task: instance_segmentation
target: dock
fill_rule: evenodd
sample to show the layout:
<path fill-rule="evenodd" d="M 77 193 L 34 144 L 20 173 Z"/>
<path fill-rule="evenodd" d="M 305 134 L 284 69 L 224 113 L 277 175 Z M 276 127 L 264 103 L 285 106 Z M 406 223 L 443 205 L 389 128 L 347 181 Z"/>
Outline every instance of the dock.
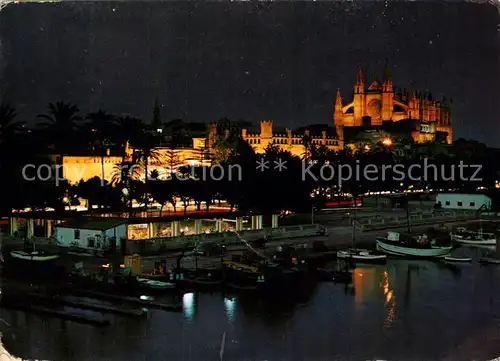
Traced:
<path fill-rule="evenodd" d="M 139 305 L 143 307 L 155 308 L 167 311 L 180 312 L 182 311 L 182 306 L 179 304 L 171 304 L 159 302 L 148 300 L 144 300 L 137 298 L 124 296 L 120 296 L 104 293 L 94 291 L 80 290 L 75 290 L 74 294 L 81 296 L 114 301 Z"/>
<path fill-rule="evenodd" d="M 109 305 L 105 305 L 82 301 L 72 300 L 68 298 L 62 297 L 57 297 L 34 293 L 27 293 L 22 296 L 33 298 L 44 301 L 51 301 L 60 304 L 82 309 L 86 309 L 95 311 L 103 313 L 113 313 L 122 315 L 127 316 L 132 316 L 139 317 L 145 314 L 144 310 L 140 309 L 125 309 Z"/>
<path fill-rule="evenodd" d="M 110 321 L 99 317 L 87 315 L 80 315 L 72 313 L 65 311 L 53 309 L 41 306 L 25 305 L 18 304 L 13 306 L 11 308 L 33 313 L 38 314 L 42 314 L 63 319 L 64 320 L 72 321 L 82 323 L 89 324 L 94 326 L 103 327 L 110 325 Z"/>

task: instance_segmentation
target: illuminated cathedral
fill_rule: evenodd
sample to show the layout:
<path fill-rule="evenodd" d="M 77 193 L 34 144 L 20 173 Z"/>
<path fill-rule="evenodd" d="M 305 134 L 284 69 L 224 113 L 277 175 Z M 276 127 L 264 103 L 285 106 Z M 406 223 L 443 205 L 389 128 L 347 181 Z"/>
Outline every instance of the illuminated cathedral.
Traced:
<path fill-rule="evenodd" d="M 448 144 L 452 143 L 452 128 L 451 105 L 444 97 L 442 101 L 433 100 L 431 93 L 426 92 L 422 93 L 403 90 L 395 91 L 392 81 L 388 64 L 386 61 L 382 82 L 375 80 L 366 88 L 362 66 L 358 67 L 352 102 L 343 103 L 340 90 L 337 90 L 333 115 L 333 121 L 340 139 L 344 139 L 344 127 L 352 127 L 381 126 L 387 122 L 397 122 L 408 119 L 416 121 L 416 126 L 411 132 L 412 139 L 418 143 L 430 141 L 435 141 L 437 133 L 444 133 Z"/>

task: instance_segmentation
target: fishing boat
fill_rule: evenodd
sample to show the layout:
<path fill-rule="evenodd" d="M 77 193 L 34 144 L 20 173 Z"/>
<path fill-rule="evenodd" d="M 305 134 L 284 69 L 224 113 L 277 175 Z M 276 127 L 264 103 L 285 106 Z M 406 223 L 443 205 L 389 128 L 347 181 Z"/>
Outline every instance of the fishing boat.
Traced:
<path fill-rule="evenodd" d="M 446 256 L 443 258 L 445 262 L 471 262 L 472 260 L 472 258 L 468 257 L 457 257 L 453 256 L 449 255 L 451 256 Z"/>
<path fill-rule="evenodd" d="M 437 234 L 430 236 L 428 234 L 412 235 L 411 230 L 409 205 L 408 207 L 408 200 L 406 206 L 407 235 L 402 235 L 398 232 L 389 231 L 387 237 L 376 237 L 376 246 L 378 250 L 387 254 L 399 256 L 403 256 L 415 258 L 438 258 L 450 255 L 452 249 L 450 237 L 449 235 Z M 432 231 L 428 233 L 433 233 L 436 231 Z"/>
<path fill-rule="evenodd" d="M 377 249 L 382 252 L 393 255 L 402 256 L 421 258 L 437 258 L 449 255 L 453 248 L 451 245 L 438 245 L 437 240 L 435 239 L 431 239 L 425 234 L 418 236 L 410 236 L 405 239 L 400 237 L 399 232 L 388 232 L 388 237 L 377 237 L 376 239 Z"/>
<path fill-rule="evenodd" d="M 34 279 L 39 280 L 43 279 L 50 280 L 55 280 L 56 278 L 63 277 L 64 273 L 60 267 L 58 266 L 59 254 L 42 250 L 35 250 L 34 245 L 32 249 L 14 250 L 8 253 L 3 270 L 4 274 L 10 277 L 16 277 Z"/>
<path fill-rule="evenodd" d="M 387 260 L 387 256 L 384 254 L 376 254 L 369 250 L 351 248 L 347 250 L 337 251 L 337 258 L 344 259 L 352 259 L 358 263 L 385 263 Z"/>
<path fill-rule="evenodd" d="M 462 227 L 456 229 L 456 232 L 450 233 L 452 241 L 464 244 L 475 245 L 496 245 L 497 241 L 495 233 L 489 233 L 483 232 L 482 228 L 477 231 L 472 231 Z"/>

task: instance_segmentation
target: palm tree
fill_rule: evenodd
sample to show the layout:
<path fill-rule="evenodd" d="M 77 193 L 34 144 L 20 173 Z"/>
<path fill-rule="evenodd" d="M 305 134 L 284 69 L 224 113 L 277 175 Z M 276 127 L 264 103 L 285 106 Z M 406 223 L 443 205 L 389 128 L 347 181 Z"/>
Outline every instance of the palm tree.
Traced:
<path fill-rule="evenodd" d="M 145 190 L 145 207 L 147 212 L 149 201 L 149 194 L 148 196 L 149 188 L 149 169 L 150 161 L 157 163 L 159 159 L 159 155 L 156 146 L 156 140 L 155 136 L 148 132 L 144 132 L 140 138 L 138 142 L 137 147 L 138 158 L 144 166 L 145 182 L 144 192 Z"/>
<path fill-rule="evenodd" d="M 1 103 L 0 106 L 0 145 L 4 145 L 8 141 L 12 140 L 12 138 L 18 134 L 24 125 L 24 123 L 19 121 L 15 120 L 17 114 L 15 109 L 9 105 Z"/>
<path fill-rule="evenodd" d="M 97 141 L 98 147 L 98 151 L 100 155 L 101 159 L 101 186 L 104 186 L 105 175 L 104 164 L 104 158 L 107 152 L 106 146 L 108 142 L 111 132 L 112 127 L 114 123 L 115 118 L 113 115 L 109 114 L 102 110 L 97 111 L 99 112 L 93 113 L 89 113 L 86 118 L 86 119 L 90 121 L 89 127 L 91 140 Z"/>
<path fill-rule="evenodd" d="M 122 161 L 126 161 L 125 160 L 127 156 L 126 151 L 127 146 L 135 146 L 139 141 L 145 131 L 146 127 L 143 121 L 139 119 L 133 117 L 127 116 L 117 118 L 114 123 L 116 127 L 114 130 L 114 135 L 113 140 L 120 145 L 122 153 Z"/>
<path fill-rule="evenodd" d="M 59 156 L 60 165 L 62 166 L 64 153 L 68 146 L 74 142 L 74 134 L 77 127 L 77 122 L 82 118 L 78 115 L 79 111 L 77 106 L 68 103 L 60 102 L 54 103 L 50 103 L 48 106 L 48 110 L 46 114 L 40 114 L 36 117 L 45 120 L 49 122 L 44 124 L 47 126 L 54 145 Z"/>

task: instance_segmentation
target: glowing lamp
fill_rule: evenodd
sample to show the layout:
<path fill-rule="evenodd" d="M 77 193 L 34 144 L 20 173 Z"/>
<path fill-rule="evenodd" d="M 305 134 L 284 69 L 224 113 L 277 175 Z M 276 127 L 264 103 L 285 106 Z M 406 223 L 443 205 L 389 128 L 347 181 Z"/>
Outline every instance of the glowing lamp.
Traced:
<path fill-rule="evenodd" d="M 382 144 L 386 146 L 388 146 L 392 145 L 392 140 L 389 138 L 385 138 L 384 140 L 383 138 Z"/>

